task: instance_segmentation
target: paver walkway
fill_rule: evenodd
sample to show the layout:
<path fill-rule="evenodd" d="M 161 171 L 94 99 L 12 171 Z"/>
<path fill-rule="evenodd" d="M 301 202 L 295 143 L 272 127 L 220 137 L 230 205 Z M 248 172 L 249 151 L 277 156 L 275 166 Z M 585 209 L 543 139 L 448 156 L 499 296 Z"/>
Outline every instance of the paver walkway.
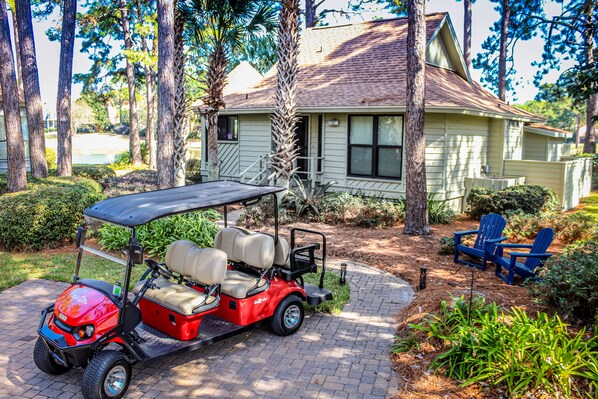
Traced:
<path fill-rule="evenodd" d="M 255 329 L 196 351 L 159 361 L 136 366 L 126 398 L 187 397 L 214 398 L 377 398 L 392 397 L 397 389 L 388 354 L 394 331 L 393 315 L 412 300 L 413 292 L 407 283 L 395 277 L 366 266 L 349 262 L 347 275 L 351 289 L 351 299 L 340 315 L 308 315 L 300 331 L 289 337 L 278 337 L 265 330 Z M 41 309 L 49 304 L 68 285 L 44 280 L 31 280 L 0 293 L 0 397 L 39 398 L 81 398 L 80 388 L 81 370 L 76 369 L 60 376 L 50 376 L 38 371 L 32 360 L 32 349 L 37 338 L 36 331 Z"/>

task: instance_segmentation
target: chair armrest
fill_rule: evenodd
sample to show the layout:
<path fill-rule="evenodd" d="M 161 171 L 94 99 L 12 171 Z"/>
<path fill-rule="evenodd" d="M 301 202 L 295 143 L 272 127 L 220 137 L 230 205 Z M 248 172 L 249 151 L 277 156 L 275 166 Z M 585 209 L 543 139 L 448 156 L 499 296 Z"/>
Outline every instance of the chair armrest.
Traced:
<path fill-rule="evenodd" d="M 503 236 L 502 237 L 494 239 L 489 239 L 485 241 L 488 244 L 496 244 L 501 242 L 507 239 L 509 237 Z"/>
<path fill-rule="evenodd" d="M 552 254 L 548 253 L 541 254 L 535 253 L 527 253 L 513 252 L 509 255 L 513 258 L 519 257 L 536 258 L 548 258 L 552 256 Z"/>
<path fill-rule="evenodd" d="M 504 248 L 532 248 L 532 244 L 504 244 L 500 243 L 496 245 L 503 247 Z"/>
<path fill-rule="evenodd" d="M 470 230 L 468 231 L 453 232 L 455 233 L 452 233 L 456 236 L 470 235 L 479 233 L 479 230 Z"/>

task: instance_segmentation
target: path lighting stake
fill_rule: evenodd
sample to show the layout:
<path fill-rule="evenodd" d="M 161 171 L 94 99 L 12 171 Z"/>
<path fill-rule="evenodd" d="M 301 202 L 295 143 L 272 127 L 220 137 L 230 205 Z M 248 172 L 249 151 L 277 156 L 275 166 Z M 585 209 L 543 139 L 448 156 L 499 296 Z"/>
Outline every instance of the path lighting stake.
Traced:
<path fill-rule="evenodd" d="M 425 267 L 421 267 L 420 270 L 420 275 L 419 290 L 422 290 L 426 288 L 426 284 L 427 268 Z"/>
<path fill-rule="evenodd" d="M 346 280 L 347 263 L 345 262 L 344 262 L 342 264 L 341 262 L 340 277 L 340 284 L 345 286 Z"/>

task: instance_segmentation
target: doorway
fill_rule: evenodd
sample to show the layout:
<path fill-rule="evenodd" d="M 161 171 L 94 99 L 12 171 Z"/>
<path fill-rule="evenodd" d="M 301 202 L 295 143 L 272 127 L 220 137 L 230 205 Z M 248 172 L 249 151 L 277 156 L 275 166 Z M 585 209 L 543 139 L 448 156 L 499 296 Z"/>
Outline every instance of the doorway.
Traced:
<path fill-rule="evenodd" d="M 300 116 L 298 121 L 296 125 L 295 136 L 297 140 L 296 144 L 299 150 L 298 156 L 305 159 L 297 159 L 297 165 L 298 169 L 297 172 L 302 179 L 307 178 L 308 169 L 309 165 L 309 160 L 305 158 L 309 157 L 309 116 Z"/>

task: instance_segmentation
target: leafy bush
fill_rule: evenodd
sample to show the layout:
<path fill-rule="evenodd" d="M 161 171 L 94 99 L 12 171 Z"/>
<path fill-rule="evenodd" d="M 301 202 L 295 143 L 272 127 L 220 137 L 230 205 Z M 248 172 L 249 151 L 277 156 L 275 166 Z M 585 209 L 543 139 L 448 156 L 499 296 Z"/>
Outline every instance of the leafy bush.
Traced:
<path fill-rule="evenodd" d="M 242 207 L 243 211 L 239 220 L 246 228 L 258 227 L 268 225 L 272 226 L 274 223 L 274 205 L 272 196 L 264 198 L 257 204 L 247 207 Z M 285 208 L 279 208 L 278 218 L 281 224 L 291 223 L 296 220 L 290 216 Z"/>
<path fill-rule="evenodd" d="M 56 247 L 70 240 L 82 221 L 82 212 L 88 207 L 97 201 L 103 198 L 100 185 L 91 180 L 83 178 L 49 178 L 47 179 L 37 179 L 29 183 L 29 190 L 11 194 L 6 194 L 0 197 L 0 246 L 8 250 L 39 250 L 45 247 Z"/>
<path fill-rule="evenodd" d="M 83 124 L 79 126 L 78 126 L 76 130 L 76 133 L 79 134 L 91 133 L 95 133 L 97 130 L 96 126 L 93 124 Z"/>
<path fill-rule="evenodd" d="M 516 308 L 508 312 L 503 311 L 494 303 L 488 304 L 478 297 L 469 311 L 467 302 L 460 299 L 452 309 L 443 300 L 440 315 L 430 315 L 428 320 L 409 327 L 424 332 L 439 349 L 440 353 L 430 367 L 442 370 L 447 376 L 463 381 L 463 385 L 482 382 L 506 388 L 511 397 L 519 397 L 538 391 L 544 391 L 556 397 L 570 398 L 574 395 L 585 395 L 598 390 L 598 336 L 589 339 L 584 329 L 572 335 L 558 316 L 551 317 L 544 313 L 538 313 L 536 318 L 530 318 L 525 311 Z"/>
<path fill-rule="evenodd" d="M 137 239 L 149 256 L 163 260 L 168 246 L 176 240 L 191 240 L 201 247 L 213 247 L 213 241 L 218 229 L 214 221 L 220 219 L 220 214 L 214 210 L 182 214 L 156 220 L 137 228 Z M 109 224 L 104 224 L 98 231 L 100 245 L 105 249 L 116 250 L 127 248 L 129 244 L 130 233 L 127 229 Z"/>
<path fill-rule="evenodd" d="M 440 248 L 438 252 L 439 255 L 453 255 L 455 251 L 455 248 L 454 237 L 448 236 L 444 236 L 439 239 L 440 244 Z"/>
<path fill-rule="evenodd" d="M 113 169 L 106 165 L 74 165 L 72 169 L 73 176 L 76 176 L 88 178 L 98 182 L 100 182 L 104 179 L 111 177 L 115 177 L 116 175 Z"/>
<path fill-rule="evenodd" d="M 466 212 L 473 218 L 478 220 L 485 214 L 492 213 L 505 214 L 509 212 L 515 212 L 519 211 L 526 214 L 549 213 L 556 213 L 559 209 L 559 204 L 557 196 L 551 189 L 542 186 L 528 185 L 521 185 L 505 188 L 507 189 L 497 191 L 482 187 L 474 187 L 469 194 L 467 198 L 467 208 Z"/>
<path fill-rule="evenodd" d="M 503 233 L 513 241 L 534 240 L 541 228 L 553 228 L 555 231 L 555 238 L 565 244 L 569 244 L 581 239 L 589 239 L 596 236 L 596 227 L 592 220 L 591 216 L 582 213 L 568 214 L 557 214 L 547 215 L 537 214 L 533 215 L 516 212 L 507 215 L 507 225 Z"/>
<path fill-rule="evenodd" d="M 377 198 L 367 197 L 362 197 L 357 205 L 356 214 L 351 224 L 361 227 L 366 227 L 370 228 L 375 227 L 391 227 L 405 218 L 405 205 L 404 201 L 394 201 Z"/>
<path fill-rule="evenodd" d="M 187 161 L 186 166 L 186 184 L 194 184 L 202 182 L 201 169 L 201 163 L 200 159 L 192 158 Z"/>
<path fill-rule="evenodd" d="M 453 222 L 456 217 L 455 213 L 450 207 L 448 201 L 439 201 L 434 199 L 434 194 L 429 194 L 427 202 L 429 223 L 432 224 L 449 224 Z"/>
<path fill-rule="evenodd" d="M 57 156 L 56 151 L 48 147 L 46 147 L 46 160 L 48 169 L 56 169 L 57 165 Z"/>
<path fill-rule="evenodd" d="M 312 185 L 303 181 L 295 176 L 292 180 L 292 186 L 283 200 L 283 206 L 288 210 L 294 211 L 297 217 L 308 216 L 316 216 L 321 214 L 324 209 L 327 198 L 331 197 L 335 193 L 327 192 L 329 188 L 336 184 L 336 182 L 329 182 L 325 184 L 317 185 Z"/>
<path fill-rule="evenodd" d="M 587 324 L 592 323 L 598 316 L 598 240 L 580 241 L 565 248 L 562 255 L 550 259 L 540 273 L 541 281 L 530 287 L 534 295 L 543 303 L 556 308 L 565 315 Z"/>
<path fill-rule="evenodd" d="M 109 165 L 113 170 L 134 169 L 142 169 L 147 168 L 146 163 L 147 165 L 149 159 L 149 155 L 146 143 L 142 141 L 140 144 L 142 160 L 143 165 L 139 166 L 134 166 L 132 163 L 131 151 L 127 151 L 117 154 L 114 161 Z"/>
<path fill-rule="evenodd" d="M 103 180 L 102 184 L 105 188 L 104 193 L 109 197 L 110 197 L 148 191 L 156 190 L 158 189 L 157 178 L 157 172 L 150 170 L 136 170 L 128 173 L 122 176 L 114 177 L 110 177 Z"/>

